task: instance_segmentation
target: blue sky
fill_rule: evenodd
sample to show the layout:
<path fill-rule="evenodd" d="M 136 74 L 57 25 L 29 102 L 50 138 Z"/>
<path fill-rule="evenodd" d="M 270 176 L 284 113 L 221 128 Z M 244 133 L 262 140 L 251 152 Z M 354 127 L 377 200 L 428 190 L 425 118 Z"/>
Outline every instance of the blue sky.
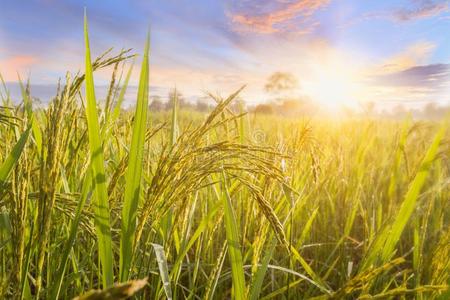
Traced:
<path fill-rule="evenodd" d="M 450 104 L 450 33 L 448 29 L 450 24 L 449 1 L 417 0 L 395 0 L 371 1 L 349 0 L 227 0 L 209 1 L 205 0 L 127 1 L 65 1 L 48 0 L 12 1 L 0 0 L 0 72 L 13 86 L 19 72 L 22 77 L 30 76 L 36 93 L 47 96 L 52 94 L 56 80 L 68 71 L 75 72 L 83 69 L 84 44 L 82 35 L 83 7 L 87 7 L 90 29 L 91 46 L 95 55 L 111 47 L 116 49 L 129 48 L 141 54 L 147 30 L 151 26 L 152 45 L 151 54 L 151 85 L 153 94 L 164 94 L 175 85 L 188 97 L 202 96 L 206 92 L 226 94 L 247 83 L 243 96 L 250 104 L 269 100 L 271 96 L 263 92 L 267 77 L 278 71 L 293 73 L 300 85 L 293 93 L 311 98 L 331 107 L 340 104 L 348 105 L 368 101 L 389 105 L 399 103 L 423 104 L 431 101 Z M 109 71 L 97 73 L 95 78 L 97 85 L 106 85 L 109 78 Z M 132 84 L 137 84 L 139 69 L 135 68 Z"/>

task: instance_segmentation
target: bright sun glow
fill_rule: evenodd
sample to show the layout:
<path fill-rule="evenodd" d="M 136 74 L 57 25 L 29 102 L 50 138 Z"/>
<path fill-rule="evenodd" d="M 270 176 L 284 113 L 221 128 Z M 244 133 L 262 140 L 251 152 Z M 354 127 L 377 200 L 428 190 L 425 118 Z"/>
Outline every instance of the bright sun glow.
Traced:
<path fill-rule="evenodd" d="M 352 71 L 337 63 L 322 65 L 318 68 L 314 68 L 314 69 L 307 81 L 305 81 L 303 86 L 305 93 L 315 101 L 319 102 L 323 106 L 335 110 L 344 107 L 349 107 L 353 108 L 358 106 L 359 98 L 361 88 L 358 83 L 356 75 Z"/>

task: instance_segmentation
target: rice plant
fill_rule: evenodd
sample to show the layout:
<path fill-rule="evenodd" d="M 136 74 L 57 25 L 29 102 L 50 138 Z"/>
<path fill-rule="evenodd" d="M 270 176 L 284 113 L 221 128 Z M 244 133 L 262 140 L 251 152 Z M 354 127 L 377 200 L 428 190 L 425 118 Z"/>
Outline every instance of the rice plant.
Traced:
<path fill-rule="evenodd" d="M 22 99 L 12 99 L 3 78 L 0 114 L 0 298 L 29 299 L 156 299 L 438 299 L 448 299 L 450 274 L 450 178 L 448 121 L 417 123 L 410 119 L 400 122 L 354 118 L 340 121 L 323 119 L 291 119 L 247 113 L 243 106 L 238 114 L 229 108 L 243 88 L 224 99 L 210 94 L 217 106 L 207 114 L 180 109 L 175 92 L 171 114 L 149 110 L 150 37 L 141 58 L 127 50 L 115 54 L 110 50 L 91 61 L 87 21 L 85 17 L 85 72 L 68 74 L 46 108 L 34 108 L 29 83 L 22 84 Z M 131 74 L 124 66 L 141 59 L 139 88 L 134 110 L 122 109 Z M 106 99 L 97 99 L 94 81 L 95 71 L 105 68 L 113 73 Z M 125 71 L 125 78 L 116 76 Z"/>

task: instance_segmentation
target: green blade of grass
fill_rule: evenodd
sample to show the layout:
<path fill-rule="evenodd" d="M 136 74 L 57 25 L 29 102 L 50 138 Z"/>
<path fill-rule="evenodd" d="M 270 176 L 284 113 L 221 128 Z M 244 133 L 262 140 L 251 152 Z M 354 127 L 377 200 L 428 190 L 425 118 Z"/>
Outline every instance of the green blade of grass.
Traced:
<path fill-rule="evenodd" d="M 227 249 L 228 251 L 227 246 L 226 240 L 223 244 L 222 248 L 218 255 L 215 265 L 211 273 L 210 274 L 209 279 L 206 285 L 205 296 L 205 300 L 215 299 L 214 298 L 214 297 L 219 279 L 222 270 L 226 255 Z"/>
<path fill-rule="evenodd" d="M 128 86 L 134 65 L 134 58 L 131 66 L 128 71 L 118 97 L 118 99 L 113 109 L 113 111 L 109 118 L 106 120 L 105 125 L 103 128 L 103 130 L 107 136 L 105 140 L 107 140 L 111 133 L 111 128 L 112 126 L 118 119 L 119 118 L 122 105 Z"/>
<path fill-rule="evenodd" d="M 22 96 L 23 100 L 24 108 L 29 118 L 31 118 L 32 114 L 32 103 L 30 95 L 28 94 L 27 87 L 26 89 L 19 74 L 18 75 L 18 80 L 21 91 Z M 29 86 L 28 83 L 27 86 Z"/>
<path fill-rule="evenodd" d="M 6 85 L 5 81 L 1 73 L 0 74 L 0 80 L 1 86 L 3 90 L 4 94 L 3 94 L 0 89 L 0 95 L 2 98 L 2 100 L 3 104 L 7 106 L 10 102 L 10 94 L 9 90 Z"/>
<path fill-rule="evenodd" d="M 184 245 L 177 257 L 177 259 L 173 265 L 171 275 L 171 277 L 173 277 L 175 273 L 179 269 L 184 258 L 197 240 L 207 227 L 213 220 L 219 208 L 219 206 L 214 206 L 205 218 L 201 221 L 196 230 L 185 246 Z"/>
<path fill-rule="evenodd" d="M 402 124 L 401 132 L 399 140 L 396 151 L 395 156 L 394 164 L 391 173 L 390 180 L 388 190 L 388 199 L 389 201 L 388 208 L 390 208 L 392 200 L 395 196 L 396 192 L 400 165 L 402 160 L 403 151 L 407 140 L 411 121 L 408 117 Z"/>
<path fill-rule="evenodd" d="M 302 246 L 310 232 L 312 227 L 312 225 L 318 213 L 319 209 L 318 206 L 312 213 L 309 218 L 307 222 L 306 222 L 301 235 L 300 236 L 300 237 L 296 243 L 297 244 L 297 248 L 299 248 Z"/>
<path fill-rule="evenodd" d="M 10 173 L 14 167 L 17 163 L 22 153 L 30 134 L 31 127 L 28 127 L 22 134 L 17 142 L 14 146 L 9 154 L 5 160 L 0 166 L 0 193 L 1 193 Z"/>
<path fill-rule="evenodd" d="M 31 124 L 34 139 L 38 151 L 38 155 L 41 155 L 42 151 L 42 134 L 38 121 L 35 116 L 32 105 L 32 99 L 29 93 L 23 84 L 22 80 L 21 79 L 19 75 L 18 79 L 24 103 L 24 106 Z"/>
<path fill-rule="evenodd" d="M 95 204 L 95 220 L 98 242 L 98 248 L 101 266 L 102 266 L 102 280 L 104 287 L 112 286 L 114 280 L 113 269 L 113 260 L 109 209 L 109 205 L 107 197 L 106 182 L 104 167 L 104 162 L 102 145 L 102 141 L 99 135 L 99 128 L 97 108 L 94 86 L 93 73 L 90 54 L 87 17 L 85 13 L 84 25 L 84 29 L 86 53 L 86 75 L 86 117 L 88 125 L 88 131 L 91 160 L 91 165 L 94 178 Z"/>
<path fill-rule="evenodd" d="M 51 290 L 52 295 L 50 299 L 59 299 L 59 293 L 60 293 L 67 264 L 70 253 L 75 242 L 76 235 L 78 230 L 81 219 L 83 209 L 87 199 L 89 195 L 92 179 L 91 173 L 88 168 L 88 171 L 84 179 L 80 196 L 76 210 L 74 219 L 71 224 L 69 237 L 66 241 L 62 254 L 62 257 L 59 268 L 55 277 L 53 281 L 54 284 Z"/>
<path fill-rule="evenodd" d="M 324 292 L 328 294 L 332 293 L 330 291 L 322 280 L 311 267 L 304 259 L 294 247 L 293 246 L 289 249 L 291 250 L 291 254 L 294 259 L 299 262 L 306 272 L 312 279 L 309 278 L 305 279 L 323 292 Z"/>
<path fill-rule="evenodd" d="M 268 267 L 270 260 L 271 260 L 276 247 L 276 244 L 274 240 L 273 233 L 271 233 L 269 239 L 269 245 L 270 245 L 262 261 L 262 262 L 261 266 L 259 266 L 257 271 L 254 276 L 251 287 L 250 292 L 249 299 L 254 300 L 260 299 L 260 294 L 262 290 L 263 282 L 265 276 L 268 269 Z"/>
<path fill-rule="evenodd" d="M 277 299 L 279 299 L 282 295 L 286 293 L 287 290 L 293 288 L 305 280 L 301 279 L 300 279 L 293 282 L 289 283 L 289 285 L 283 286 L 283 287 L 276 290 L 265 296 L 260 298 L 260 300 Z M 326 295 L 323 299 L 329 299 Z"/>
<path fill-rule="evenodd" d="M 387 237 L 385 245 L 382 252 L 382 262 L 386 262 L 391 258 L 397 243 L 409 219 L 415 208 L 418 197 L 427 178 L 438 151 L 439 147 L 447 129 L 448 124 L 447 119 L 440 128 L 420 165 L 419 170 L 410 185 L 407 193 L 402 204 L 393 224 L 392 224 L 390 233 Z"/>
<path fill-rule="evenodd" d="M 175 145 L 176 142 L 178 137 L 178 97 L 177 90 L 175 87 L 173 99 L 172 116 L 171 129 L 170 136 L 171 142 L 171 146 Z"/>
<path fill-rule="evenodd" d="M 149 77 L 149 51 L 150 37 L 147 38 L 141 71 L 136 109 L 134 119 L 132 139 L 126 176 L 126 181 L 124 197 L 124 205 L 122 211 L 122 223 L 120 263 L 120 280 L 125 282 L 128 278 L 133 254 L 133 249 L 136 227 L 136 220 L 140 191 L 142 173 L 143 155 L 145 137 L 147 121 Z"/>
<path fill-rule="evenodd" d="M 229 256 L 232 272 L 232 281 L 233 293 L 234 299 L 245 299 L 245 283 L 242 254 L 240 249 L 239 236 L 239 232 L 235 214 L 234 213 L 229 192 L 227 187 L 227 183 L 226 178 L 224 173 L 223 175 L 222 186 L 222 200 L 224 207 L 224 212 L 226 233 L 228 246 L 228 250 Z"/>
<path fill-rule="evenodd" d="M 30 234 L 28 242 L 28 245 L 25 258 L 24 266 L 22 274 L 20 292 L 20 299 L 32 299 L 30 287 L 27 276 L 30 265 L 30 261 L 32 253 L 33 247 L 32 248 L 34 226 L 35 226 L 34 222 L 31 222 L 30 229 Z"/>
<path fill-rule="evenodd" d="M 9 215 L 9 212 L 3 211 L 5 212 L 0 212 L 0 248 L 2 251 L 4 247 L 5 249 L 7 254 L 11 255 L 12 251 L 13 252 L 12 248 L 11 231 L 12 233 L 11 223 Z"/>
<path fill-rule="evenodd" d="M 374 241 L 368 253 L 364 262 L 361 266 L 361 270 L 364 270 L 375 264 L 378 265 L 388 262 L 392 257 L 396 246 L 416 206 L 416 202 L 430 171 L 432 164 L 436 157 L 440 145 L 448 126 L 448 117 L 441 126 L 432 143 L 429 147 L 420 165 L 419 169 L 410 185 L 398 212 L 393 222 L 384 228 Z"/>
<path fill-rule="evenodd" d="M 242 100 L 240 103 L 239 101 L 239 111 L 241 116 L 239 119 L 239 139 L 241 144 L 244 144 L 246 136 L 245 137 L 246 131 L 245 120 L 247 116 L 243 114 L 245 114 L 244 102 L 243 104 Z"/>

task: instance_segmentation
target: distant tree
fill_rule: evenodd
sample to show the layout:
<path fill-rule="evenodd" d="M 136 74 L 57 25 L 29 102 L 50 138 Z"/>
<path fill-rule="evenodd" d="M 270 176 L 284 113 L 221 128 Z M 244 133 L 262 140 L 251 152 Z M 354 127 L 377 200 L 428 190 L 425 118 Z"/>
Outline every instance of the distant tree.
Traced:
<path fill-rule="evenodd" d="M 161 97 L 159 96 L 153 96 L 152 99 L 151 103 L 149 107 L 151 111 L 162 111 L 164 108 L 164 104 L 161 100 Z"/>
<path fill-rule="evenodd" d="M 274 113 L 274 109 L 272 105 L 268 104 L 260 104 L 255 107 L 254 112 L 256 114 L 265 114 L 269 115 Z"/>
<path fill-rule="evenodd" d="M 366 101 L 368 102 L 364 102 L 361 104 L 364 112 L 365 114 L 370 116 L 374 114 L 375 110 L 375 103 L 372 101 Z"/>
<path fill-rule="evenodd" d="M 423 113 L 425 117 L 430 118 L 434 118 L 439 115 L 439 111 L 441 110 L 435 103 L 431 102 L 427 104 L 426 104 L 424 108 L 423 109 Z"/>
<path fill-rule="evenodd" d="M 173 100 L 176 96 L 177 97 L 178 107 L 181 108 L 185 108 L 189 106 L 189 104 L 186 100 L 183 95 L 179 90 L 174 88 L 170 90 L 168 96 L 168 100 L 165 104 L 165 109 L 168 110 L 172 110 L 173 104 Z"/>
<path fill-rule="evenodd" d="M 296 78 L 293 74 L 286 72 L 275 72 L 267 79 L 267 83 L 265 84 L 265 88 L 266 92 L 273 94 L 281 94 L 286 92 L 290 92 L 294 89 L 298 87 L 298 82 Z"/>
<path fill-rule="evenodd" d="M 315 105 L 313 101 L 306 97 L 297 97 L 293 98 L 287 98 L 281 102 L 278 101 L 276 107 L 277 112 L 285 116 L 311 115 L 316 113 L 318 109 L 317 105 Z"/>
<path fill-rule="evenodd" d="M 398 104 L 392 109 L 392 113 L 394 118 L 403 118 L 408 114 L 408 110 L 406 109 L 404 105 L 400 104 Z"/>
<path fill-rule="evenodd" d="M 32 97 L 32 103 L 35 104 L 39 105 L 43 104 L 42 100 L 40 98 L 33 96 Z"/>
<path fill-rule="evenodd" d="M 280 112 L 284 114 L 289 114 L 296 113 L 300 112 L 303 106 L 301 102 L 297 99 L 285 99 L 279 106 Z"/>
<path fill-rule="evenodd" d="M 423 108 L 421 112 L 422 117 L 428 119 L 438 119 L 444 117 L 447 112 L 448 112 L 449 108 L 450 107 L 440 106 L 433 102 L 431 102 L 427 104 Z"/>
<path fill-rule="evenodd" d="M 210 109 L 210 105 L 205 101 L 205 99 L 200 98 L 196 100 L 195 109 L 196 110 L 200 112 L 206 112 Z"/>
<path fill-rule="evenodd" d="M 271 107 L 276 113 L 286 116 L 296 116 L 300 115 L 311 114 L 317 111 L 316 105 L 307 97 L 299 95 L 295 95 L 296 90 L 299 86 L 298 80 L 293 74 L 286 72 L 274 72 L 267 80 L 265 87 L 265 91 L 273 95 L 274 97 Z"/>

